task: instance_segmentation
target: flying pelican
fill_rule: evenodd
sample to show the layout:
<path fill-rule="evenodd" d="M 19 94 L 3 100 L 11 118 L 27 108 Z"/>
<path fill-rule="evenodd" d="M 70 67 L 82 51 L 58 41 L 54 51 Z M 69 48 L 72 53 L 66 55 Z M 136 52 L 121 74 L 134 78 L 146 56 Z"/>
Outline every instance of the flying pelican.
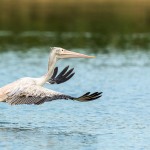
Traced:
<path fill-rule="evenodd" d="M 74 52 L 66 50 L 62 48 L 57 47 L 53 47 L 49 57 L 48 66 L 48 72 L 44 75 L 38 78 L 35 78 L 27 77 L 19 79 L 18 80 L 4 86 L 5 87 L 0 88 L 0 102 L 6 102 L 12 105 L 27 104 L 35 104 L 37 105 L 54 100 L 61 99 L 69 100 L 74 100 L 78 101 L 83 102 L 94 100 L 102 96 L 102 92 L 97 92 L 90 94 L 90 92 L 88 92 L 85 94 L 79 97 L 74 97 L 58 92 L 50 90 L 46 88 L 42 87 L 45 83 L 50 82 L 51 77 L 54 76 L 55 78 L 55 73 L 57 73 L 57 68 L 54 72 L 55 63 L 56 65 L 57 60 L 65 58 L 93 58 L 93 56 L 90 56 Z"/>

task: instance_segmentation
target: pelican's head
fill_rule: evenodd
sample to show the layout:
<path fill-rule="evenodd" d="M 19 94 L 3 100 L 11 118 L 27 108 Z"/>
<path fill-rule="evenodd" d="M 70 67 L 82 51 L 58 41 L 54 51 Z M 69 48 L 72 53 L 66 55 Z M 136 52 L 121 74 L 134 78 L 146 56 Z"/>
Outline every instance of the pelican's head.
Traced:
<path fill-rule="evenodd" d="M 62 48 L 58 47 L 53 47 L 51 48 L 52 52 L 52 55 L 56 57 L 57 59 L 70 58 L 94 58 L 94 56 L 90 56 L 83 54 L 78 53 L 66 50 Z"/>

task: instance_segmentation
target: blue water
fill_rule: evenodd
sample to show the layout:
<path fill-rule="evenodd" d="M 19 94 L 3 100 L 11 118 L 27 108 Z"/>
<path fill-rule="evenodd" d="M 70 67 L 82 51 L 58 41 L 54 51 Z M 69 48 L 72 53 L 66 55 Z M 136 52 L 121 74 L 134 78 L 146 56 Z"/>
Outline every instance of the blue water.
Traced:
<path fill-rule="evenodd" d="M 135 52 L 125 51 L 127 52 L 98 53 L 96 59 L 91 59 L 87 60 L 83 59 L 75 59 L 61 60 L 57 63 L 61 70 L 68 65 L 75 68 L 75 76 L 66 83 L 58 85 L 47 85 L 45 87 L 74 96 L 79 96 L 89 91 L 103 91 L 103 97 L 97 100 L 85 103 L 70 101 L 60 100 L 47 103 L 38 106 L 30 105 L 25 105 L 11 106 L 5 103 L 0 103 L 0 150 L 35 150 L 39 149 L 46 150 L 60 150 L 58 149 L 67 150 L 69 149 L 74 150 L 127 150 L 146 150 L 150 149 L 150 119 L 149 121 L 150 110 L 150 53 L 145 51 L 139 52 Z M 18 51 L 18 52 L 11 51 L 0 53 L 0 87 L 19 78 L 25 76 L 38 77 L 46 72 L 47 68 L 48 51 L 43 51 L 40 49 L 33 48 L 25 52 Z M 86 53 L 83 49 L 81 52 Z M 93 55 L 90 51 L 88 54 Z M 78 51 L 75 48 L 74 51 Z"/>

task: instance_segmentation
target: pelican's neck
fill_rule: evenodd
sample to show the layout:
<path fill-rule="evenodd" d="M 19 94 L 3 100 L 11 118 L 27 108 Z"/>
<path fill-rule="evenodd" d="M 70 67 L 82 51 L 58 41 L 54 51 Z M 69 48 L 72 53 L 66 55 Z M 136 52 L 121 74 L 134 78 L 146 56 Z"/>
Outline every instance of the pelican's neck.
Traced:
<path fill-rule="evenodd" d="M 57 61 L 57 60 L 56 56 L 52 55 L 50 55 L 49 60 L 48 67 L 48 71 L 45 75 L 40 78 L 41 80 L 39 84 L 40 85 L 42 86 L 43 85 L 50 79 L 53 73 L 54 68 Z"/>

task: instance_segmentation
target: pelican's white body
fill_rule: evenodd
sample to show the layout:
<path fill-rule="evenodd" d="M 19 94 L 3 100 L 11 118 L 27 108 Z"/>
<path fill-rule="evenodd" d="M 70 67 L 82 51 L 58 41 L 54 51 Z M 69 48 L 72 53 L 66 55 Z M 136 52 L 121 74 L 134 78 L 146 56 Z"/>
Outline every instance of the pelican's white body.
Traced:
<path fill-rule="evenodd" d="M 29 77 L 24 77 L 26 78 L 22 78 L 16 81 L 6 85 L 4 87 L 0 88 L 0 102 L 5 102 L 7 100 L 8 96 L 10 93 L 14 95 L 15 93 L 16 95 L 19 94 L 20 91 L 22 91 L 22 89 L 30 87 L 32 85 L 37 85 L 38 81 L 38 79 L 34 79 Z M 33 91 L 31 90 L 30 92 L 32 93 Z"/>
<path fill-rule="evenodd" d="M 0 89 L 0 102 L 8 102 L 8 103 L 13 105 L 20 104 L 41 104 L 47 101 L 51 101 L 57 99 L 75 99 L 71 97 L 58 92 L 53 91 L 42 87 L 51 77 L 52 76 L 55 65 L 58 59 L 65 58 L 72 58 L 76 57 L 86 58 L 92 58 L 92 56 L 88 56 L 86 55 L 73 52 L 62 49 L 63 48 L 54 47 L 50 55 L 48 65 L 48 72 L 43 76 L 39 78 L 32 78 L 28 77 L 22 78 L 5 86 L 1 88 Z M 82 99 L 77 99 L 80 100 L 84 100 Z"/>

